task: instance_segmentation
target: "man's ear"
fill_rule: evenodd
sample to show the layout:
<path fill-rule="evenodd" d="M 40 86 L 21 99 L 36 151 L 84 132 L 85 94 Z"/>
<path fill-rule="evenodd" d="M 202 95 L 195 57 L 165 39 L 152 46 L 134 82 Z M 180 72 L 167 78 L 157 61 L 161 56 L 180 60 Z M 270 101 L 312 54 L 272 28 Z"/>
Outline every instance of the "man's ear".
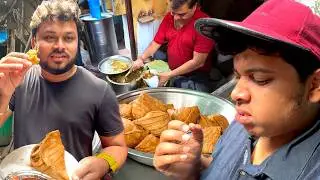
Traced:
<path fill-rule="evenodd" d="M 310 81 L 311 81 L 309 93 L 309 100 L 314 103 L 319 103 L 320 101 L 320 69 L 317 69 L 312 75 Z"/>
<path fill-rule="evenodd" d="M 34 37 L 32 37 L 31 42 L 31 48 L 33 49 L 35 47 L 36 43 L 36 38 Z"/>

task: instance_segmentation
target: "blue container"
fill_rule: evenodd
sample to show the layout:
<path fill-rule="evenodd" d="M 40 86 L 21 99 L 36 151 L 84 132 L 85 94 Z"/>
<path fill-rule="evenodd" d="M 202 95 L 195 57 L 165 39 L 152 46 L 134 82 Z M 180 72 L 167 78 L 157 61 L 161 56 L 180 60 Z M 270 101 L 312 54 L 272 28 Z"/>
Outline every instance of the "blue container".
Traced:
<path fill-rule="evenodd" d="M 100 0 L 88 0 L 88 1 L 89 6 L 90 14 L 93 18 L 100 19 L 101 19 L 101 13 L 100 4 Z"/>
<path fill-rule="evenodd" d="M 8 37 L 8 32 L 5 30 L 0 30 L 0 44 L 1 44 L 7 41 Z"/>

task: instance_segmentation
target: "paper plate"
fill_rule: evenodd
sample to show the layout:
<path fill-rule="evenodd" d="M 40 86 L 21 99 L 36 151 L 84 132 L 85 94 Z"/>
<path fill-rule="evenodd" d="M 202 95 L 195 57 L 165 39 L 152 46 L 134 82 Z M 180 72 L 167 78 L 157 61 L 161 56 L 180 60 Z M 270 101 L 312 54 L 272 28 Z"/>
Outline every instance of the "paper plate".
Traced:
<path fill-rule="evenodd" d="M 161 73 L 170 71 L 170 69 L 168 63 L 162 60 L 154 60 L 150 62 L 145 64 L 145 68 L 146 67 L 151 70 L 155 70 L 156 72 Z"/>
<path fill-rule="evenodd" d="M 10 174 L 19 171 L 31 170 L 35 170 L 30 165 L 30 158 L 31 152 L 33 148 L 36 144 L 31 144 L 33 145 L 27 145 L 19 148 L 13 151 L 4 158 L 0 165 L 0 168 L 2 172 L 5 177 Z M 78 162 L 71 154 L 66 151 L 65 152 L 65 159 L 66 169 L 69 176 L 70 177 L 71 177 L 73 173 L 78 166 Z"/>

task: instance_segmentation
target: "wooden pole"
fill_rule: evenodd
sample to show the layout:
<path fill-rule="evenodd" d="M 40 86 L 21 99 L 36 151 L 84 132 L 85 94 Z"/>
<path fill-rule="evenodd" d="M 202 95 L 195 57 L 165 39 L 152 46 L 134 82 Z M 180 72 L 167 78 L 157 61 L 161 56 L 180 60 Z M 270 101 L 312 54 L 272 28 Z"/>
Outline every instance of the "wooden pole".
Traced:
<path fill-rule="evenodd" d="M 137 58 L 137 51 L 135 39 L 134 27 L 133 22 L 132 5 L 131 0 L 125 0 L 126 12 L 128 28 L 130 41 L 131 56 L 133 60 L 136 60 Z"/>

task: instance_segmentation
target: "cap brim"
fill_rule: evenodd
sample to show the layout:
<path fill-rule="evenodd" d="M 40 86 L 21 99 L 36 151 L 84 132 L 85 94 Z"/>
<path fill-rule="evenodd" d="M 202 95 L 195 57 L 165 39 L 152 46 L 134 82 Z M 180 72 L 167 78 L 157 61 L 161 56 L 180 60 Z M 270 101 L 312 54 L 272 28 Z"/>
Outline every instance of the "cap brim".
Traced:
<path fill-rule="evenodd" d="M 265 28 L 248 24 L 241 22 L 230 21 L 212 18 L 202 18 L 198 20 L 197 20 L 195 24 L 195 27 L 198 32 L 203 35 L 209 38 L 216 40 L 216 34 L 220 34 L 222 30 L 223 31 L 228 31 L 256 38 L 261 40 L 266 41 L 277 43 L 289 46 L 296 48 L 298 48 L 305 51 L 309 51 L 309 50 L 298 44 L 287 38 L 272 31 L 267 28 Z"/>

